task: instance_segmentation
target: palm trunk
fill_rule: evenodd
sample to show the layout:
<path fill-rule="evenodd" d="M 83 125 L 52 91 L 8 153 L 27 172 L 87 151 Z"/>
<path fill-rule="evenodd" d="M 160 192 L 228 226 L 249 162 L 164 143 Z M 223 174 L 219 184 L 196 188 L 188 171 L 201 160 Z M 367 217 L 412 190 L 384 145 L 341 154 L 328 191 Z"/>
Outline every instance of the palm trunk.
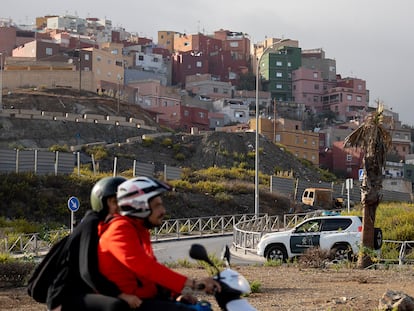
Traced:
<path fill-rule="evenodd" d="M 382 188 L 382 168 L 374 161 L 372 157 L 368 157 L 364 159 L 365 163 L 369 163 L 364 167 L 370 167 L 363 179 L 361 189 L 361 202 L 363 206 L 363 221 L 361 250 L 358 257 L 358 262 L 357 264 L 358 268 L 365 268 L 373 264 L 370 250 L 374 250 L 374 234 L 376 210 L 379 204 L 381 195 L 380 192 Z"/>

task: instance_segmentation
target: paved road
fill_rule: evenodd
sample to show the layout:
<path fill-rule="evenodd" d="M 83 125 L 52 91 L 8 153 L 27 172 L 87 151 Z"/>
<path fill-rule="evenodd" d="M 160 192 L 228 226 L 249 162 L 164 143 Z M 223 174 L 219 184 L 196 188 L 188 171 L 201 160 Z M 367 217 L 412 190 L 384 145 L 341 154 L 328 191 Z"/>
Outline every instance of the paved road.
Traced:
<path fill-rule="evenodd" d="M 231 248 L 231 262 L 237 264 L 251 264 L 263 262 L 263 259 L 253 254 L 245 254 L 241 251 L 237 251 L 232 248 L 232 235 L 228 236 L 223 236 L 206 238 L 192 239 L 185 239 L 179 240 L 158 242 L 153 244 L 153 248 L 157 259 L 161 262 L 173 262 L 182 259 L 186 259 L 192 261 L 188 254 L 191 244 L 196 243 L 204 245 L 208 253 L 214 255 L 219 258 L 221 258 L 221 254 L 224 246 L 227 245 Z"/>

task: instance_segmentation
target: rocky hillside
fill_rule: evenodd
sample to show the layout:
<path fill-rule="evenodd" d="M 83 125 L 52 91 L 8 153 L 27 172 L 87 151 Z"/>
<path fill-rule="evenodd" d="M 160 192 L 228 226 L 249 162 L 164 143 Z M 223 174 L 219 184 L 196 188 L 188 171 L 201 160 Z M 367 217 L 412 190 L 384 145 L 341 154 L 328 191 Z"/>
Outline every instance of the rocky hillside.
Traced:
<path fill-rule="evenodd" d="M 108 154 L 100 164 L 100 171 L 113 171 L 113 157 L 118 157 L 118 172 L 132 168 L 132 160 L 148 163 L 154 163 L 157 171 L 162 172 L 164 164 L 196 170 L 212 167 L 241 167 L 251 169 L 255 168 L 254 148 L 255 144 L 255 133 L 236 133 L 212 132 L 193 135 L 180 133 L 176 134 L 167 133 L 167 136 L 156 137 L 144 142 L 125 143 L 128 138 L 141 136 L 152 132 L 141 129 L 109 125 L 56 121 L 23 120 L 10 117 L 4 117 L 0 116 L 0 148 L 47 148 L 53 145 L 68 146 L 100 142 L 106 145 L 115 142 L 107 150 Z M 80 94 L 66 90 L 28 91 L 24 90 L 3 97 L 4 108 L 25 109 L 34 109 L 44 111 L 58 111 L 72 113 L 91 113 L 109 115 L 116 114 L 116 100 L 100 97 L 93 94 Z M 252 179 L 248 193 L 231 193 L 230 199 L 218 202 L 214 196 L 207 193 L 197 193 L 180 190 L 166 197 L 172 218 L 205 216 L 219 214 L 254 213 L 254 184 Z M 289 152 L 269 141 L 264 137 L 260 137 L 260 172 L 270 175 L 278 171 L 292 172 L 294 177 L 317 181 L 321 179 L 319 172 L 311 166 L 298 160 Z M 82 197 L 83 208 L 89 208 L 88 197 L 90 185 L 84 185 L 82 192 L 75 189 L 81 185 L 71 184 L 70 180 L 60 178 L 49 182 L 47 188 L 43 188 L 46 182 L 32 180 L 28 183 L 33 185 L 29 197 L 38 199 L 40 208 L 51 206 L 66 208 L 67 198 L 75 193 Z M 272 214 L 281 214 L 287 211 L 291 203 L 285 198 L 270 193 L 265 188 L 260 197 L 261 212 L 268 212 Z M 12 207 L 4 216 L 17 217 L 35 213 L 26 210 L 28 190 L 24 194 L 10 193 L 4 196 L 1 205 Z M 162 129 L 154 123 L 151 116 L 137 106 L 121 104 L 121 115 L 145 120 L 148 125 L 154 126 L 158 129 L 156 133 L 161 133 Z M 39 219 L 51 214 L 46 211 L 39 213 Z M 16 178 L 16 183 L 27 183 Z M 62 211 L 55 215 L 62 218 Z"/>
<path fill-rule="evenodd" d="M 131 165 L 130 159 L 134 158 L 142 162 L 152 162 L 160 165 L 164 164 L 197 169 L 215 166 L 220 167 L 229 167 L 243 165 L 248 168 L 254 168 L 255 133 L 234 133 L 212 132 L 196 135 L 183 134 L 181 133 L 168 136 L 171 140 L 171 144 L 166 145 L 163 141 L 165 137 L 154 139 L 154 143 L 150 145 L 145 145 L 139 142 L 128 144 L 124 144 L 128 138 L 141 136 L 153 132 L 146 130 L 112 125 L 80 123 L 64 121 L 52 121 L 20 119 L 9 117 L 4 117 L 0 116 L 0 148 L 8 149 L 13 148 L 48 148 L 54 145 L 64 146 L 68 147 L 81 144 L 92 144 L 100 141 L 106 144 L 120 143 L 119 147 L 110 148 L 109 154 L 119 157 L 121 170 Z M 100 97 L 93 93 L 82 92 L 80 96 L 78 91 L 65 89 L 41 90 L 16 90 L 3 97 L 3 107 L 7 108 L 82 114 L 117 115 L 117 101 L 111 98 Z M 277 171 L 292 171 L 296 177 L 319 181 L 320 177 L 317 171 L 305 165 L 283 149 L 271 143 L 264 137 L 260 137 L 259 145 L 260 155 L 260 171 L 266 174 L 273 174 Z M 157 128 L 157 133 L 163 132 L 153 120 L 152 116 L 136 105 L 121 103 L 119 115 L 127 118 L 131 117 L 144 120 L 146 124 Z M 101 168 L 111 170 L 112 166 L 111 162 L 101 164 Z M 122 157 L 126 157 L 128 161 L 123 161 Z"/>

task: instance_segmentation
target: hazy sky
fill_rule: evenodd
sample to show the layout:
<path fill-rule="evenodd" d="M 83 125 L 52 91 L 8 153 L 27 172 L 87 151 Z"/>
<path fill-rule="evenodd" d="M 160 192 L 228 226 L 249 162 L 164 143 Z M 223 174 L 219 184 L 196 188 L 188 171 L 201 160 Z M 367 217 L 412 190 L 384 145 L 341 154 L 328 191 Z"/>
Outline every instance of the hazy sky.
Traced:
<path fill-rule="evenodd" d="M 17 24 L 33 24 L 36 16 L 51 14 L 61 15 L 69 14 L 85 17 L 109 18 L 114 26 L 122 26 L 128 31 L 157 40 L 157 30 L 168 30 L 194 34 L 198 32 L 212 34 L 215 30 L 224 29 L 248 33 L 252 42 L 262 41 L 266 37 L 288 38 L 298 40 L 301 49 L 323 48 L 327 58 L 336 59 L 337 73 L 345 77 L 356 77 L 366 80 L 370 95 L 370 106 L 375 106 L 375 100 L 380 99 L 387 107 L 398 113 L 404 124 L 414 125 L 414 96 L 410 93 L 414 88 L 411 72 L 414 73 L 414 42 L 413 38 L 414 22 L 414 0 L 350 0 L 346 1 L 332 0 L 290 0 L 280 1 L 272 0 L 252 1 L 212 0 L 208 1 L 186 0 L 169 1 L 165 0 L 152 1 L 128 0 L 111 2 L 94 0 L 53 1 L 49 0 L 13 0 L 2 6 L 0 17 L 13 19 Z"/>

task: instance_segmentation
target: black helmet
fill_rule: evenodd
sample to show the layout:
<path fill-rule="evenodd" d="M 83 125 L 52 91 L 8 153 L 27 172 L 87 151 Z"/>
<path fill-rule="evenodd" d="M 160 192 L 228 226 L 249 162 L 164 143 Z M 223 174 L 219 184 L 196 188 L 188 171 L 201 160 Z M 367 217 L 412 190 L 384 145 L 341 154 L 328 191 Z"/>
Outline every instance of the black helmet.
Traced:
<path fill-rule="evenodd" d="M 158 180 L 149 177 L 141 176 L 129 180 L 119 186 L 117 194 L 118 205 L 121 211 L 121 215 L 131 216 L 139 218 L 146 218 L 152 213 L 148 202 L 153 198 L 163 193 L 163 192 L 172 190 L 171 186 Z"/>
<path fill-rule="evenodd" d="M 116 196 L 118 186 L 122 183 L 128 179 L 118 176 L 116 177 L 105 177 L 101 179 L 93 186 L 90 197 L 91 206 L 94 211 L 99 212 L 106 208 L 106 199 L 112 196 Z"/>

